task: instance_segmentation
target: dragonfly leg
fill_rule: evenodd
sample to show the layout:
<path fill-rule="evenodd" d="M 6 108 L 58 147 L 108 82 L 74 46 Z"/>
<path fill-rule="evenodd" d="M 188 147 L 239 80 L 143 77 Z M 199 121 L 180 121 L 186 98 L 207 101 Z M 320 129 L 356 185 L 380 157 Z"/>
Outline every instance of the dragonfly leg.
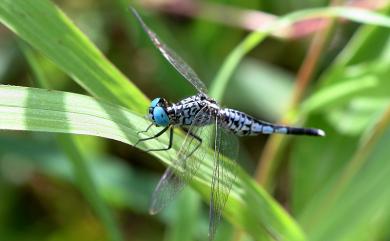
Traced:
<path fill-rule="evenodd" d="M 170 134 L 168 147 L 159 149 L 149 149 L 145 150 L 146 152 L 155 151 L 165 151 L 169 150 L 172 146 L 173 140 L 173 128 L 170 128 Z"/>
<path fill-rule="evenodd" d="M 152 123 L 145 129 L 147 130 L 139 131 L 135 134 L 139 135 L 139 134 L 148 132 L 149 130 L 153 125 L 153 123 Z"/>
<path fill-rule="evenodd" d="M 188 135 L 189 135 L 196 139 L 196 141 L 197 139 L 199 143 L 191 152 L 187 157 L 187 158 L 191 156 L 192 156 L 193 152 L 194 154 L 195 152 L 201 145 L 203 140 L 198 136 L 193 133 L 187 129 L 186 128 L 182 128 L 184 131 L 188 133 Z"/>
<path fill-rule="evenodd" d="M 193 137 L 201 143 L 202 143 L 202 139 L 198 136 L 193 133 L 189 130 L 185 128 L 182 128 L 183 130 L 191 136 Z"/>
<path fill-rule="evenodd" d="M 160 136 L 165 132 L 166 132 L 169 127 L 170 129 L 170 126 L 165 127 L 162 131 L 161 131 L 154 135 L 154 136 L 146 138 L 141 138 L 135 143 L 134 147 L 135 147 L 141 142 L 149 140 L 154 139 Z"/>

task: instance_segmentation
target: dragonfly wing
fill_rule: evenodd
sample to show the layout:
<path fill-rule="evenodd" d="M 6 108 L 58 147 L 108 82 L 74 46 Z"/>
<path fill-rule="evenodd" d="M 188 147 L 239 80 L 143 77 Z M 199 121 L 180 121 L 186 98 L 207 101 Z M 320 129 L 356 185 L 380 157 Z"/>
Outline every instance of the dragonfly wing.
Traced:
<path fill-rule="evenodd" d="M 213 240 L 215 235 L 217 226 L 220 221 L 222 212 L 229 196 L 230 191 L 235 180 L 236 174 L 236 160 L 238 153 L 238 142 L 236 136 L 227 130 L 219 127 L 220 120 L 216 119 L 214 146 L 215 150 L 214 155 L 214 163 L 212 181 L 211 186 L 210 209 L 209 240 Z"/>
<path fill-rule="evenodd" d="M 184 187 L 186 183 L 177 175 L 175 175 L 173 168 L 167 168 L 160 180 L 152 196 L 152 200 L 149 211 L 152 215 L 156 214 L 166 207 L 167 203 L 168 205 Z"/>
<path fill-rule="evenodd" d="M 153 32 L 144 22 L 138 13 L 133 7 L 131 9 L 134 15 L 140 23 L 145 32 L 147 33 L 152 42 L 155 46 L 175 69 L 186 79 L 200 92 L 207 94 L 207 89 L 203 82 L 199 78 L 193 69 L 180 57 L 176 53 L 160 40 L 156 33 Z"/>
<path fill-rule="evenodd" d="M 205 128 L 192 125 L 186 130 L 187 134 L 177 154 L 177 156 L 173 161 L 173 167 L 168 168 L 160 180 L 153 194 L 151 205 L 149 212 L 153 214 L 157 213 L 167 206 L 183 188 L 188 182 L 190 182 L 199 169 L 200 165 L 205 155 L 205 152 L 201 151 L 201 146 L 210 139 L 208 137 L 210 133 Z M 201 114 L 202 110 L 194 117 L 199 119 L 199 117 L 206 118 Z"/>

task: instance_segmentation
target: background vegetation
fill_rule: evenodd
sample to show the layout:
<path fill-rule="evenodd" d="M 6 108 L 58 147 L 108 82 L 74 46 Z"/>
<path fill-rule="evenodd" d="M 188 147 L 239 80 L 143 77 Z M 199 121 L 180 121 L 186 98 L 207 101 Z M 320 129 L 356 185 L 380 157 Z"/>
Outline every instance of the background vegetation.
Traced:
<path fill-rule="evenodd" d="M 216 240 L 387 240 L 390 236 L 390 192 L 386 189 L 390 180 L 389 144 L 390 138 L 389 80 L 390 49 L 389 38 L 390 16 L 389 3 L 383 0 L 325 1 L 281 0 L 269 1 L 241 0 L 199 2 L 200 1 L 138 1 L 133 3 L 148 24 L 196 70 L 210 89 L 210 94 L 224 105 L 242 110 L 267 121 L 322 128 L 327 132 L 326 138 L 263 136 L 240 139 L 239 171 L 224 213 L 226 220 L 220 225 Z M 194 88 L 181 78 L 153 47 L 128 10 L 129 2 L 122 0 L 109 1 L 69 0 L 60 1 L 38 0 L 0 0 L 0 112 L 0 209 L 0 240 L 207 240 L 209 180 L 211 174 L 212 152 L 205 147 L 206 156 L 200 172 L 191 185 L 161 214 L 154 216 L 147 214 L 151 193 L 166 165 L 173 165 L 169 156 L 179 148 L 182 133 L 175 133 L 175 149 L 168 153 L 155 153 L 151 155 L 131 146 L 137 139 L 136 131 L 145 129 L 148 124 L 144 117 L 150 99 L 160 95 L 174 102 L 195 92 Z M 149 147 L 167 143 L 167 136 L 149 143 Z M 255 29 L 262 31 L 249 33 Z"/>

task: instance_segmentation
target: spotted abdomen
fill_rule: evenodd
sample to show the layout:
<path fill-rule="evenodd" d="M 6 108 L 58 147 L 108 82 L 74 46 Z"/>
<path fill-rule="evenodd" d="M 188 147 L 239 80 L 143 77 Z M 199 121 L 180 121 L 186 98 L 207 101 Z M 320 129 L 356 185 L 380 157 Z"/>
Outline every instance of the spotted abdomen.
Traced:
<path fill-rule="evenodd" d="M 226 108 L 220 110 L 220 116 L 221 120 L 222 120 L 220 124 L 222 128 L 228 129 L 236 135 L 241 136 L 251 135 L 268 134 L 278 133 L 282 134 L 303 135 L 323 136 L 324 132 L 321 130 L 310 128 L 300 128 L 285 126 L 277 125 L 270 123 L 258 120 L 242 112 L 235 110 Z"/>

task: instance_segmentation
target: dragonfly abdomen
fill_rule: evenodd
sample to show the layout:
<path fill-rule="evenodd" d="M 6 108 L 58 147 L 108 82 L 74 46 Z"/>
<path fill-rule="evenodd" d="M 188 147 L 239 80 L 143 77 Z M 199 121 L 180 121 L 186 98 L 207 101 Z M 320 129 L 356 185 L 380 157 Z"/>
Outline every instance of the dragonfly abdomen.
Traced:
<path fill-rule="evenodd" d="M 232 109 L 226 108 L 220 110 L 220 115 L 222 122 L 220 123 L 221 127 L 229 130 L 235 134 L 236 135 L 240 136 L 251 135 L 255 135 L 254 131 L 255 131 L 256 124 L 256 120 L 252 117 L 242 112 Z"/>
<path fill-rule="evenodd" d="M 223 119 L 222 127 L 231 131 L 235 134 L 239 136 L 255 135 L 264 134 L 270 134 L 277 133 L 281 134 L 302 135 L 323 136 L 325 135 L 323 131 L 318 129 L 310 128 L 301 128 L 278 125 L 258 120 L 242 112 L 235 110 L 226 108 L 226 109 L 221 110 L 222 119 Z"/>

